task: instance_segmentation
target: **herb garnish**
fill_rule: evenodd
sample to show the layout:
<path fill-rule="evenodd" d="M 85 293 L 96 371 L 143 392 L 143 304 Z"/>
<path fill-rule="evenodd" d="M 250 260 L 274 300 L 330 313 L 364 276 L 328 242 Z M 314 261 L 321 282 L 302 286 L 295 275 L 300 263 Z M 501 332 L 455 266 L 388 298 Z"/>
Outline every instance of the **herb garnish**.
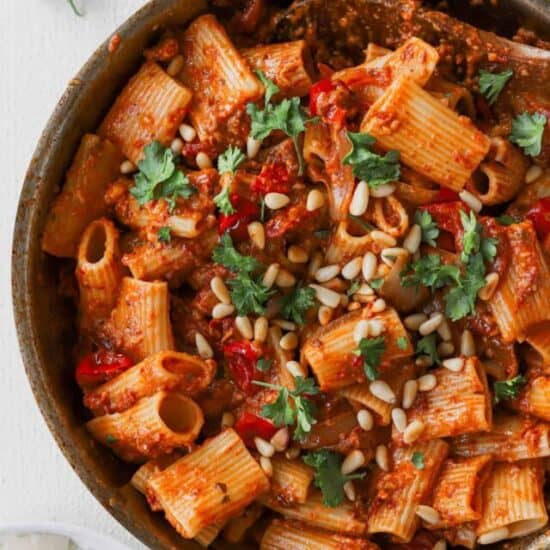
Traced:
<path fill-rule="evenodd" d="M 374 338 L 362 338 L 359 343 L 358 350 L 354 353 L 363 357 L 363 366 L 366 377 L 372 381 L 376 380 L 378 377 L 378 367 L 381 361 L 382 356 L 386 349 L 385 338 L 382 336 Z"/>
<path fill-rule="evenodd" d="M 299 325 L 301 325 L 305 323 L 304 315 L 306 311 L 315 305 L 315 289 L 308 287 L 310 286 L 304 287 L 301 282 L 289 293 L 281 298 L 281 314 L 283 318 L 290 320 Z"/>
<path fill-rule="evenodd" d="M 507 82 L 513 75 L 513 70 L 508 69 L 500 73 L 493 73 L 483 70 L 479 70 L 479 88 L 480 92 L 488 101 L 490 105 L 494 104 Z"/>
<path fill-rule="evenodd" d="M 527 381 L 525 377 L 521 374 L 509 380 L 502 381 L 498 381 L 494 382 L 495 404 L 502 400 L 507 400 L 516 398 L 519 393 Z"/>
<path fill-rule="evenodd" d="M 547 123 L 547 116 L 537 112 L 532 114 L 525 112 L 516 117 L 512 122 L 512 131 L 510 135 L 509 140 L 521 147 L 526 155 L 537 156 L 541 153 L 542 147 L 542 140 L 544 129 Z"/>
<path fill-rule="evenodd" d="M 430 246 L 435 247 L 436 245 L 436 240 L 440 234 L 439 228 L 429 212 L 425 210 L 418 210 L 415 212 L 414 219 L 415 223 L 419 225 L 421 229 L 422 241 Z"/>

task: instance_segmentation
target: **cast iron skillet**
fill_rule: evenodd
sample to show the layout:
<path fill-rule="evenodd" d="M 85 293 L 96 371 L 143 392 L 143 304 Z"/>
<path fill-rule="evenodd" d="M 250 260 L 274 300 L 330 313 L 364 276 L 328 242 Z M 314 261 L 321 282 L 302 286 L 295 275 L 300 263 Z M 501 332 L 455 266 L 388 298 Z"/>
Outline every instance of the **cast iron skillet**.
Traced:
<path fill-rule="evenodd" d="M 134 469 L 114 457 L 110 451 L 95 444 L 82 425 L 85 417 L 80 395 L 74 384 L 71 345 L 75 337 L 70 320 L 74 313 L 57 294 L 56 261 L 41 252 L 40 242 L 48 208 L 61 183 L 84 132 L 94 131 L 119 90 L 140 64 L 143 50 L 159 32 L 162 27 L 187 22 L 207 9 L 207 0 L 153 0 L 133 16 L 115 32 L 123 39 L 115 53 L 108 53 L 108 40 L 95 52 L 66 90 L 42 135 L 30 164 L 20 198 L 13 239 L 12 284 L 14 310 L 21 352 L 28 377 L 42 413 L 59 446 L 73 468 L 94 495 L 113 516 L 146 545 L 152 549 L 199 548 L 195 543 L 182 540 L 160 515 L 150 512 L 142 496 L 127 486 Z M 523 21 L 550 35 L 550 9 L 544 0 L 502 0 L 501 4 L 506 25 L 521 15 Z M 550 548 L 550 537 L 540 534 L 532 543 L 532 538 L 509 545 L 517 548 Z M 457 9 L 462 9 L 466 0 L 459 0 Z M 232 547 L 224 542 L 223 548 Z"/>

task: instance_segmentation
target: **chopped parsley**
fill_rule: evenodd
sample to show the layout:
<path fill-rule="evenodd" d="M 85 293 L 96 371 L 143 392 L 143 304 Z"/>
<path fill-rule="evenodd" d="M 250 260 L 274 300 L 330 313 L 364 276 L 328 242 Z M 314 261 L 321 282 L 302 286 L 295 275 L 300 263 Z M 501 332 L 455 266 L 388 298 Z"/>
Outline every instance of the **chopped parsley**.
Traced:
<path fill-rule="evenodd" d="M 474 212 L 471 210 L 469 215 L 461 210 L 460 215 L 464 231 L 463 238 L 463 249 L 461 259 L 462 263 L 467 263 L 471 255 L 481 252 L 483 258 L 487 261 L 493 261 L 496 256 L 498 241 L 492 238 L 484 238 L 481 236 L 482 226 L 479 222 Z"/>
<path fill-rule="evenodd" d="M 483 70 L 479 70 L 479 88 L 480 92 L 488 101 L 490 105 L 494 104 L 506 84 L 513 75 L 513 70 L 508 69 L 500 73 L 493 73 Z"/>
<path fill-rule="evenodd" d="M 350 286 L 347 291 L 347 296 L 351 296 L 357 292 L 361 286 L 361 281 L 358 279 L 356 279 L 351 282 Z"/>
<path fill-rule="evenodd" d="M 348 132 L 347 134 L 352 146 L 351 150 L 343 159 L 343 164 L 353 165 L 353 174 L 359 179 L 367 182 L 370 188 L 375 189 L 381 185 L 396 181 L 400 178 L 399 151 L 389 151 L 384 156 L 374 153 L 370 149 L 377 140 L 367 133 L 360 133 Z"/>
<path fill-rule="evenodd" d="M 408 346 L 408 340 L 406 336 L 402 336 L 397 339 L 397 347 L 401 350 L 406 350 Z"/>
<path fill-rule="evenodd" d="M 372 231 L 376 229 L 373 225 L 364 220 L 360 217 L 350 214 L 348 214 L 348 219 L 349 219 L 359 225 L 363 230 L 368 231 Z"/>
<path fill-rule="evenodd" d="M 159 228 L 158 233 L 157 231 L 158 240 L 159 242 L 170 243 L 171 241 L 171 231 L 170 227 L 166 226 Z"/>
<path fill-rule="evenodd" d="M 298 376 L 295 379 L 295 390 L 290 390 L 285 387 L 255 380 L 253 383 L 260 386 L 276 390 L 279 392 L 277 399 L 272 403 L 263 405 L 261 412 L 262 416 L 271 420 L 276 427 L 289 426 L 295 425 L 294 439 L 300 441 L 304 439 L 305 435 L 311 431 L 312 425 L 316 423 L 315 416 L 317 409 L 315 405 L 308 397 L 319 393 L 319 388 L 317 387 L 313 378 L 305 378 Z"/>
<path fill-rule="evenodd" d="M 261 372 L 266 372 L 270 369 L 274 362 L 273 359 L 262 357 L 260 358 L 259 358 L 256 364 L 256 369 L 260 371 Z"/>
<path fill-rule="evenodd" d="M 425 467 L 424 458 L 423 452 L 418 452 L 414 452 L 411 458 L 411 461 L 415 467 L 416 468 L 422 471 Z"/>
<path fill-rule="evenodd" d="M 418 340 L 416 348 L 416 355 L 425 355 L 429 357 L 435 365 L 441 363 L 437 350 L 437 338 L 436 333 L 432 333 Z"/>
<path fill-rule="evenodd" d="M 543 134 L 547 121 L 547 116 L 537 112 L 532 114 L 525 112 L 516 117 L 512 122 L 512 131 L 509 138 L 511 142 L 521 147 L 526 155 L 534 156 L 538 156 L 542 149 L 542 140 Z"/>
<path fill-rule="evenodd" d="M 230 200 L 229 191 L 229 185 L 226 185 L 221 192 L 216 195 L 213 200 L 214 203 L 218 208 L 222 214 L 227 215 L 234 214 L 235 210 Z"/>
<path fill-rule="evenodd" d="M 139 205 L 142 206 L 153 200 L 165 199 L 168 203 L 171 211 L 175 208 L 177 198 L 188 199 L 197 189 L 191 185 L 187 176 L 175 167 L 175 156 L 171 149 L 164 147 L 159 141 L 153 141 L 144 148 L 145 158 L 138 163 L 139 172 L 134 177 L 135 185 L 130 188 L 130 192 L 136 199 Z"/>
<path fill-rule="evenodd" d="M 118 442 L 118 439 L 114 436 L 110 434 L 108 434 L 105 439 L 106 444 L 111 445 L 112 445 Z"/>
<path fill-rule="evenodd" d="M 499 401 L 512 399 L 516 398 L 523 387 L 527 381 L 525 377 L 521 374 L 509 380 L 502 381 L 498 381 L 494 382 L 495 403 L 498 403 Z"/>
<path fill-rule="evenodd" d="M 230 145 L 218 158 L 217 163 L 218 172 L 221 174 L 227 173 L 234 174 L 238 168 L 246 159 L 246 157 L 242 151 L 238 147 Z"/>
<path fill-rule="evenodd" d="M 421 229 L 422 241 L 430 246 L 435 247 L 436 245 L 436 240 L 440 234 L 439 228 L 429 212 L 425 210 L 418 210 L 415 212 L 414 219 L 415 223 L 419 225 Z"/>
<path fill-rule="evenodd" d="M 314 480 L 315 486 L 321 490 L 323 497 L 323 504 L 328 507 L 336 507 L 342 504 L 344 500 L 344 484 L 350 480 L 363 478 L 365 474 L 358 474 L 344 475 L 341 473 L 342 457 L 339 453 L 326 449 L 322 449 L 316 451 L 310 452 L 303 457 L 304 463 L 315 469 L 315 476 Z"/>
<path fill-rule="evenodd" d="M 303 325 L 305 321 L 304 316 L 307 310 L 315 305 L 315 290 L 309 286 L 305 287 L 300 282 L 292 291 L 281 299 L 281 314 L 283 318 L 290 320 L 299 325 Z"/>
<path fill-rule="evenodd" d="M 384 282 L 384 278 L 379 278 L 373 279 L 368 283 L 371 288 L 375 290 L 379 290 L 382 286 Z"/>
<path fill-rule="evenodd" d="M 513 216 L 507 215 L 502 215 L 498 217 L 497 216 L 496 220 L 500 225 L 505 226 L 509 226 L 515 223 L 517 223 L 517 221 Z"/>
<path fill-rule="evenodd" d="M 263 285 L 260 278 L 255 278 L 245 271 L 240 271 L 236 277 L 227 281 L 227 285 L 230 287 L 230 291 L 232 302 L 239 316 L 244 316 L 253 313 L 262 316 L 265 312 L 265 305 L 268 300 L 276 291 Z"/>
<path fill-rule="evenodd" d="M 254 258 L 250 256 L 245 256 L 239 253 L 235 248 L 229 234 L 225 233 L 220 240 L 220 244 L 214 248 L 212 256 L 213 261 L 226 267 L 233 272 L 243 271 L 249 273 L 258 270 L 263 266 Z"/>
<path fill-rule="evenodd" d="M 280 88 L 271 80 L 267 77 L 263 71 L 259 70 L 254 71 L 264 86 L 265 90 L 264 99 L 264 106 L 267 107 L 270 102 L 271 98 L 275 95 L 280 92 Z"/>
<path fill-rule="evenodd" d="M 402 282 L 403 286 L 424 286 L 429 288 L 433 291 L 455 282 L 458 283 L 460 279 L 460 269 L 453 265 L 446 265 L 441 263 L 441 257 L 436 254 L 429 254 L 414 262 L 408 264 L 402 274 Z"/>
<path fill-rule="evenodd" d="M 378 377 L 378 367 L 381 361 L 382 356 L 386 349 L 385 338 L 382 336 L 374 338 L 362 338 L 359 343 L 358 349 L 355 353 L 363 357 L 363 366 L 366 377 L 372 381 L 376 380 Z"/>

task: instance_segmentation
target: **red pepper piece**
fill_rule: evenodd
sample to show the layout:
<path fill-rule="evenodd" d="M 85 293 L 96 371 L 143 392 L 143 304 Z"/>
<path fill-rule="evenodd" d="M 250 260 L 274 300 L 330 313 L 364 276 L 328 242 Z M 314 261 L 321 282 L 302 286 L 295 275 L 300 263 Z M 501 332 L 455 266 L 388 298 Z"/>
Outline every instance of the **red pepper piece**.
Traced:
<path fill-rule="evenodd" d="M 227 365 L 233 379 L 240 389 L 249 395 L 252 395 L 258 391 L 259 387 L 251 383 L 255 379 L 261 379 L 260 374 L 255 367 L 259 357 L 259 352 L 253 347 L 249 341 L 244 340 L 242 341 L 236 341 L 225 344 L 223 350 Z"/>
<path fill-rule="evenodd" d="M 287 194 L 290 192 L 290 175 L 287 166 L 279 162 L 263 165 L 260 173 L 255 179 L 250 188 L 255 192 L 264 195 L 268 193 L 275 192 Z"/>
<path fill-rule="evenodd" d="M 78 363 L 75 374 L 77 382 L 82 388 L 92 387 L 105 382 L 115 377 L 133 366 L 133 361 L 128 357 L 121 353 L 116 353 L 105 349 L 101 349 L 83 357 Z"/>
<path fill-rule="evenodd" d="M 328 93 L 332 91 L 336 88 L 335 84 L 329 79 L 322 79 L 317 82 L 311 86 L 310 91 L 310 97 L 309 104 L 310 112 L 312 116 L 316 116 L 319 114 L 318 109 L 318 102 L 319 96 L 323 93 Z"/>
<path fill-rule="evenodd" d="M 537 233 L 538 238 L 542 240 L 546 238 L 550 233 L 550 197 L 546 197 L 537 201 L 526 213 L 526 218 L 532 221 L 533 224 Z"/>
<path fill-rule="evenodd" d="M 272 422 L 249 412 L 244 412 L 235 423 L 234 428 L 243 440 L 246 446 L 251 447 L 255 447 L 254 440 L 255 437 L 259 437 L 267 441 L 269 441 L 277 431 L 277 429 Z"/>
<path fill-rule="evenodd" d="M 228 215 L 220 214 L 218 231 L 220 235 L 229 230 L 232 237 L 238 240 L 245 240 L 247 237 L 247 225 L 252 221 L 260 218 L 260 211 L 259 207 L 256 203 L 241 197 L 237 193 L 230 194 L 230 200 L 235 210 L 233 214 Z"/>
<path fill-rule="evenodd" d="M 441 187 L 435 199 L 434 203 L 442 203 L 459 201 L 460 199 L 458 193 L 449 189 L 445 187 Z"/>

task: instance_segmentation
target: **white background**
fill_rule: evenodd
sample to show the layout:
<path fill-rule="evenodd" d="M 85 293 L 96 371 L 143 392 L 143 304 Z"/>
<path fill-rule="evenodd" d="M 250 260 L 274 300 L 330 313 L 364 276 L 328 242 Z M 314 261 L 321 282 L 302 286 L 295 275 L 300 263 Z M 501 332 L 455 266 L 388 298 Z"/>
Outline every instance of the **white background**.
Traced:
<path fill-rule="evenodd" d="M 80 0 L 85 6 L 85 17 L 76 17 L 65 0 L 0 0 L 0 350 L 0 522 L 53 520 L 81 525 L 111 535 L 132 548 L 144 548 L 110 516 L 90 494 L 60 453 L 37 408 L 23 369 L 13 324 L 10 289 L 10 255 L 13 224 L 19 193 L 27 166 L 42 129 L 66 85 L 93 51 L 114 29 L 143 4 L 146 0 Z"/>

